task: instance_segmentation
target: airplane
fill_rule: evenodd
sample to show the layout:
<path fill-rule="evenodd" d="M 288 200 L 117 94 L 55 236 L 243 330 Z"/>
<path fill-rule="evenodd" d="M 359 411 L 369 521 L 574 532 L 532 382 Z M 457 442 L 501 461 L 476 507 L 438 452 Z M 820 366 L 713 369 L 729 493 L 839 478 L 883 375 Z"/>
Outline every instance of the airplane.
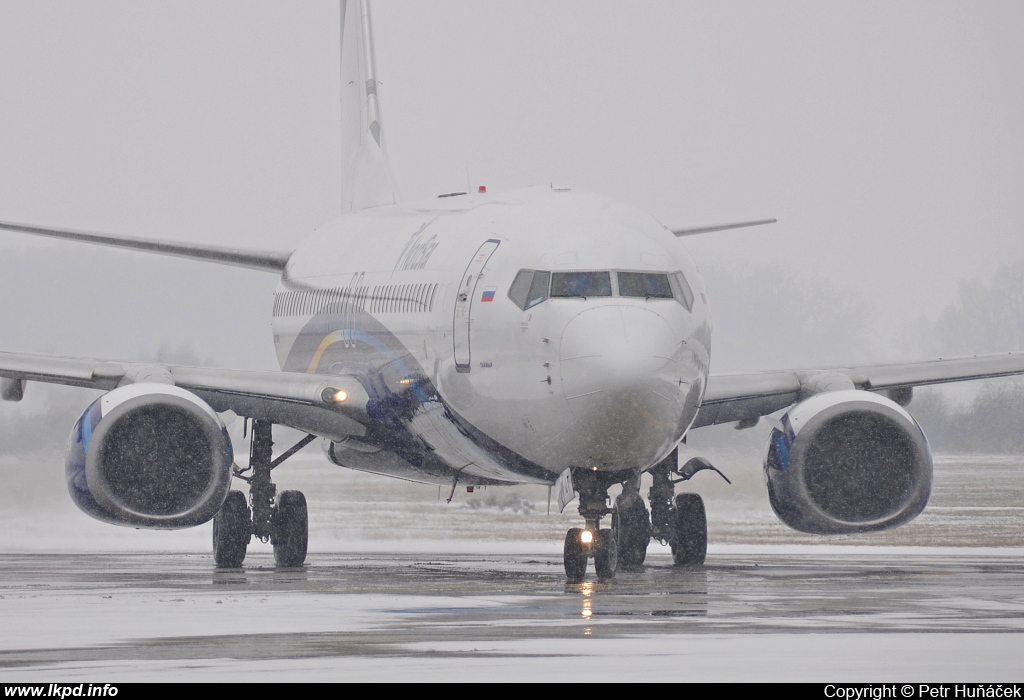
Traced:
<path fill-rule="evenodd" d="M 932 459 L 926 436 L 906 408 L 919 385 L 1024 374 L 1024 353 L 904 363 L 722 375 L 710 374 L 712 323 L 708 290 L 681 238 L 770 223 L 771 219 L 673 229 L 627 204 L 576 189 L 548 186 L 505 192 L 446 192 L 431 200 L 404 202 L 397 196 L 386 150 L 368 0 L 341 0 L 342 67 L 353 72 L 342 84 L 348 177 L 343 216 L 320 227 L 291 251 L 268 251 L 127 237 L 14 222 L 0 223 L 4 230 L 254 269 L 279 276 L 271 320 L 280 373 L 0 352 L 0 399 L 18 402 L 31 380 L 104 390 L 73 426 L 65 465 L 69 492 L 78 508 L 100 521 L 137 528 L 176 529 L 213 522 L 213 554 L 217 567 L 240 568 L 252 539 L 271 541 L 278 566 L 302 566 L 308 551 L 308 512 L 304 493 L 276 490 L 272 471 L 305 446 L 319 439 L 327 461 L 342 467 L 454 488 L 531 483 L 558 486 L 560 506 L 577 497 L 582 526 L 566 532 L 563 555 L 566 578 L 583 581 L 591 561 L 600 580 L 643 567 L 651 540 L 668 542 L 676 566 L 701 566 L 708 550 L 704 502 L 696 493 L 675 493 L 675 485 L 715 466 L 699 456 L 679 465 L 678 448 L 690 431 L 730 422 L 748 428 L 764 418 L 772 426 L 763 464 L 771 506 L 785 524 L 804 533 L 829 534 L 880 531 L 907 523 L 925 508 L 931 488 Z M 229 411 L 251 422 L 249 464 L 238 466 L 222 416 Z M 272 429 L 276 423 L 306 433 L 306 437 L 275 457 Z M 645 501 L 639 487 L 643 473 L 653 478 Z M 232 487 L 235 479 L 249 483 L 248 495 Z"/>

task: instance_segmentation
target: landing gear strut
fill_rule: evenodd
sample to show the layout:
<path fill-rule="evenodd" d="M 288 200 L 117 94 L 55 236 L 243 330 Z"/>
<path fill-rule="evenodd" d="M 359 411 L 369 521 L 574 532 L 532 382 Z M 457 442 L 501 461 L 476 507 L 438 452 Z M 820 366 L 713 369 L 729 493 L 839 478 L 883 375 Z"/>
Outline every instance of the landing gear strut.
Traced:
<path fill-rule="evenodd" d="M 651 470 L 653 482 L 648 494 L 651 505 L 652 534 L 654 538 L 670 544 L 675 566 L 690 566 L 704 564 L 707 551 L 707 528 L 706 513 L 702 498 L 698 494 L 690 493 L 674 494 L 674 484 L 688 479 L 701 469 L 716 469 L 702 460 L 689 460 L 683 469 L 679 469 L 677 452 L 673 451 L 668 457 Z"/>
<path fill-rule="evenodd" d="M 300 491 L 285 491 L 278 495 L 271 477 L 272 470 L 313 440 L 315 436 L 309 435 L 275 460 L 273 458 L 272 422 L 263 420 L 252 420 L 250 459 L 248 469 L 235 471 L 235 476 L 250 484 L 250 498 L 247 506 L 243 492 L 232 490 L 214 519 L 213 528 L 213 543 L 215 563 L 220 568 L 237 568 L 242 565 L 248 544 L 253 536 L 264 542 L 272 541 L 276 564 L 281 567 L 301 567 L 306 557 L 308 540 L 308 517 L 306 499 Z"/>

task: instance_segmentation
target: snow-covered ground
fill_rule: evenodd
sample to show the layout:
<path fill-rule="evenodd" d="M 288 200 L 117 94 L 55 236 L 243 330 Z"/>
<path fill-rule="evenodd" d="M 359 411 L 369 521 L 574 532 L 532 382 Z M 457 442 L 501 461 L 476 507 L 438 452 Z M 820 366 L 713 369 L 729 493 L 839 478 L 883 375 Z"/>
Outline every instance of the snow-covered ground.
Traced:
<path fill-rule="evenodd" d="M 450 489 L 401 481 L 339 468 L 326 462 L 315 450 L 295 457 L 273 473 L 280 489 L 301 489 L 306 493 L 310 510 L 310 547 L 312 552 L 381 551 L 503 552 L 560 551 L 566 529 L 579 525 L 575 501 L 560 514 L 554 501 L 548 514 L 548 489 L 540 486 L 478 488 L 471 494 L 459 487 L 451 503 L 445 503 Z M 820 537 L 794 532 L 777 520 L 769 505 L 759 463 L 746 452 L 713 454 L 714 461 L 734 482 L 730 486 L 714 473 L 703 471 L 684 487 L 701 493 L 706 501 L 712 551 L 721 546 L 771 545 L 1024 548 L 1024 456 L 937 456 L 932 498 L 925 512 L 909 525 L 891 531 L 867 535 Z M 211 525 L 175 532 L 142 531 L 99 523 L 80 512 L 66 495 L 61 454 L 22 458 L 0 457 L 0 476 L 6 486 L 0 493 L 0 512 L 6 534 L 0 551 L 152 551 L 203 552 L 210 551 Z"/>

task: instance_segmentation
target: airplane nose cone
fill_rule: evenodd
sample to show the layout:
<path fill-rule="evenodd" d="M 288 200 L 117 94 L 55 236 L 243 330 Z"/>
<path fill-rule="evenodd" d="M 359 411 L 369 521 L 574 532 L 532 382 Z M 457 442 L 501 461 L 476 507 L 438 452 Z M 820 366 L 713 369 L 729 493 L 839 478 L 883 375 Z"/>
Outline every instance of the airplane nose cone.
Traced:
<path fill-rule="evenodd" d="M 655 312 L 642 308 L 622 306 L 606 306 L 586 310 L 570 320 L 563 332 L 560 345 L 560 359 L 563 385 L 570 400 L 590 393 L 632 388 L 638 380 L 642 381 L 653 374 L 673 373 L 675 367 L 679 342 L 669 324 Z"/>
<path fill-rule="evenodd" d="M 603 306 L 586 310 L 571 319 L 564 330 L 560 344 L 560 374 L 565 398 L 577 424 L 576 429 L 564 438 L 576 440 L 576 445 L 564 445 L 572 449 L 581 466 L 595 466 L 616 469 L 646 464 L 680 437 L 689 419 L 687 395 L 692 383 L 692 371 L 683 360 L 683 344 L 669 323 L 654 310 L 632 306 Z"/>

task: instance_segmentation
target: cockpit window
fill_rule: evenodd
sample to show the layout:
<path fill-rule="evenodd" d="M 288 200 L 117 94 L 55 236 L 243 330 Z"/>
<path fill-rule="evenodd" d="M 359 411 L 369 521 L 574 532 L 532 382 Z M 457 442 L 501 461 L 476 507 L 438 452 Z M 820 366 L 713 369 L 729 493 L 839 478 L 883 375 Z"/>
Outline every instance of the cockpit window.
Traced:
<path fill-rule="evenodd" d="M 551 273 L 544 271 L 535 272 L 525 308 L 527 309 L 544 301 L 548 298 L 548 293 L 550 281 Z"/>
<path fill-rule="evenodd" d="M 548 291 L 550 280 L 550 273 L 545 271 L 521 270 L 517 275 L 509 291 L 509 298 L 524 311 L 542 302 L 548 298 Z"/>
<path fill-rule="evenodd" d="M 567 273 L 552 273 L 550 297 L 589 297 L 612 296 L 611 279 L 609 272 L 571 272 Z"/>
<path fill-rule="evenodd" d="M 619 297 L 653 299 L 674 299 L 689 311 L 693 309 L 694 295 L 683 273 L 607 271 L 554 272 L 535 270 L 519 270 L 508 292 L 508 298 L 521 309 L 526 310 L 551 298 Z"/>
<path fill-rule="evenodd" d="M 661 273 L 617 272 L 619 295 L 623 297 L 668 298 L 673 298 L 673 291 L 669 283 L 668 275 Z"/>
<path fill-rule="evenodd" d="M 672 285 L 675 298 L 689 311 L 692 311 L 694 296 L 692 291 L 685 277 L 681 271 L 678 271 L 669 277 L 670 281 Z"/>
<path fill-rule="evenodd" d="M 511 300 L 521 309 L 525 309 L 530 288 L 532 284 L 535 271 L 531 270 L 521 270 L 516 276 L 509 290 L 508 295 Z"/>

